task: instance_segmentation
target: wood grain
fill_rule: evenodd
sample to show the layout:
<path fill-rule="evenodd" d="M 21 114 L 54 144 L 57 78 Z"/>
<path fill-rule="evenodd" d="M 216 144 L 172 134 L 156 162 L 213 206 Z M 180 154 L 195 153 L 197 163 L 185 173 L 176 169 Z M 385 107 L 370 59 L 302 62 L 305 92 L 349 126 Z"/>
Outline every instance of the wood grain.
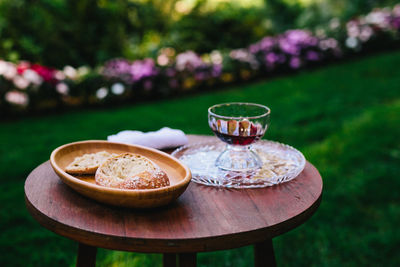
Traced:
<path fill-rule="evenodd" d="M 307 162 L 304 170 L 296 179 L 279 185 L 260 189 L 227 190 L 190 183 L 187 190 L 174 202 L 167 206 L 148 210 L 140 210 L 108 206 L 89 199 L 77 193 L 61 182 L 47 161 L 32 171 L 25 183 L 25 196 L 28 209 L 41 225 L 58 234 L 88 245 L 110 249 L 141 252 L 160 253 L 189 253 L 229 249 L 262 242 L 284 233 L 304 223 L 318 208 L 322 194 L 322 179 L 315 167 Z M 211 137 L 190 136 L 190 142 L 209 141 Z"/>
<path fill-rule="evenodd" d="M 78 192 L 88 197 L 107 204 L 118 206 L 138 208 L 145 208 L 156 207 L 168 204 L 180 196 L 186 190 L 191 178 L 190 170 L 176 159 L 165 153 L 155 149 L 148 148 L 141 146 L 123 144 L 104 141 L 84 141 L 67 144 L 57 148 L 52 153 L 50 159 L 51 166 L 63 182 Z M 102 151 L 120 154 L 128 152 L 138 154 L 146 157 L 158 165 L 167 175 L 170 182 L 170 186 L 154 189 L 131 190 L 106 187 L 95 184 L 94 175 L 78 176 L 69 174 L 65 172 L 65 168 L 77 157 L 85 154 L 96 153 Z"/>

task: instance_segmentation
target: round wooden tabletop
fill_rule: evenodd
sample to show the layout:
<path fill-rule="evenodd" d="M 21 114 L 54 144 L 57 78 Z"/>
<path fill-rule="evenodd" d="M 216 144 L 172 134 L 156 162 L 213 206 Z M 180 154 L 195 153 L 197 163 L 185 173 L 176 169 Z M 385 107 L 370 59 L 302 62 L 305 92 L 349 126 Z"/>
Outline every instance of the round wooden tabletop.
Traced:
<path fill-rule="evenodd" d="M 321 200 L 322 190 L 322 179 L 316 168 L 307 162 L 304 170 L 297 178 L 282 184 L 259 189 L 225 189 L 200 185 L 191 182 L 185 192 L 173 203 L 167 206 L 148 210 L 139 210 L 109 206 L 99 203 L 80 195 L 61 182 L 48 161 L 31 172 L 25 183 L 25 196 L 28 210 L 41 225 L 58 234 L 87 245 L 117 250 L 158 253 L 179 253 L 200 252 L 234 248 L 265 241 L 293 229 L 306 221 L 317 209 Z M 189 136 L 190 143 L 209 140 L 216 137 L 196 136 Z"/>

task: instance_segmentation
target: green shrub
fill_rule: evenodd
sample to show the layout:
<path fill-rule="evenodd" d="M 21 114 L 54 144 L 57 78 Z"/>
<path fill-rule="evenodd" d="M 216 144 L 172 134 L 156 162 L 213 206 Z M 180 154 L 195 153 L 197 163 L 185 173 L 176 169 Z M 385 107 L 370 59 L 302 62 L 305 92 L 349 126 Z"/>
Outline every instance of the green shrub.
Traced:
<path fill-rule="evenodd" d="M 173 23 L 170 28 L 165 40 L 163 42 L 164 46 L 169 46 L 173 47 L 179 52 L 189 50 L 193 50 L 199 53 L 205 53 L 216 49 L 235 48 L 244 47 L 258 40 L 270 32 L 267 18 L 264 8 L 258 8 L 254 7 L 246 8 L 241 8 L 229 3 L 225 3 L 218 5 L 216 9 L 212 11 L 205 10 L 205 1 L 200 1 L 190 12 Z"/>
<path fill-rule="evenodd" d="M 163 25 L 157 18 L 157 12 L 150 4 L 138 4 L 123 0 L 111 1 L 81 0 L 39 0 L 35 1 L 23 0 L 16 1 L 1 1 L 0 6 L 0 12 L 2 16 L 0 20 L 0 32 L 1 36 L 0 47 L 0 57 L 5 59 L 14 61 L 20 59 L 27 60 L 58 68 L 68 65 L 78 66 L 85 65 L 97 65 L 112 57 L 119 57 L 131 38 L 141 38 L 148 28 L 159 28 Z"/>

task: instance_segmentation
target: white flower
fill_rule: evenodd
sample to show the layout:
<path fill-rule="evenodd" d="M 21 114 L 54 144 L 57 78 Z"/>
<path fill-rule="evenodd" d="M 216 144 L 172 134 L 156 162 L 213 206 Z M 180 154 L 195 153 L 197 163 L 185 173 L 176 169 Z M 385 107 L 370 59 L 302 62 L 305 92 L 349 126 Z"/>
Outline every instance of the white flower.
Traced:
<path fill-rule="evenodd" d="M 0 75 L 3 75 L 6 71 L 8 67 L 8 64 L 10 64 L 2 60 L 0 60 Z"/>
<path fill-rule="evenodd" d="M 36 85 L 40 85 L 43 81 L 42 77 L 39 76 L 35 71 L 28 69 L 24 71 L 23 74 L 22 74 L 25 79 L 32 83 Z"/>
<path fill-rule="evenodd" d="M 63 95 L 67 95 L 69 91 L 69 89 L 68 85 L 62 82 L 60 84 L 59 82 L 56 86 L 56 91 L 61 94 Z"/>
<path fill-rule="evenodd" d="M 29 85 L 30 84 L 29 80 L 28 80 L 23 77 L 19 75 L 18 75 L 14 77 L 13 80 L 14 85 L 19 89 L 26 89 Z"/>
<path fill-rule="evenodd" d="M 63 80 L 67 77 L 66 76 L 62 71 L 56 71 L 54 75 L 54 77 L 58 80 Z"/>
<path fill-rule="evenodd" d="M 65 66 L 63 70 L 64 73 L 67 77 L 71 79 L 75 79 L 77 77 L 77 73 L 76 69 L 71 66 Z"/>
<path fill-rule="evenodd" d="M 352 49 L 356 48 L 358 46 L 358 42 L 359 43 L 357 38 L 353 37 L 348 37 L 345 42 L 346 46 Z"/>
<path fill-rule="evenodd" d="M 5 78 L 9 80 L 11 80 L 17 75 L 17 71 L 16 67 L 12 64 L 10 63 L 6 63 L 6 65 L 3 73 L 2 73 Z"/>
<path fill-rule="evenodd" d="M 258 69 L 259 65 L 259 64 L 253 54 L 251 54 L 248 50 L 244 49 L 235 49 L 230 52 L 229 56 L 233 59 L 243 62 L 249 63 L 252 68 L 254 69 Z"/>
<path fill-rule="evenodd" d="M 329 49 L 328 43 L 327 40 L 321 40 L 319 43 L 319 47 L 323 50 L 325 50 Z"/>
<path fill-rule="evenodd" d="M 28 95 L 22 92 L 21 92 L 14 90 L 15 91 L 10 91 L 5 94 L 5 97 L 6 101 L 12 104 L 18 105 L 21 106 L 27 106 L 29 101 Z"/>
<path fill-rule="evenodd" d="M 222 64 L 223 60 L 222 54 L 217 50 L 213 50 L 215 51 L 212 51 L 210 55 L 211 61 L 213 64 L 218 65 Z"/>
<path fill-rule="evenodd" d="M 111 92 L 116 95 L 120 95 L 124 93 L 125 89 L 124 85 L 121 83 L 117 83 L 113 84 L 111 88 Z"/>
<path fill-rule="evenodd" d="M 96 93 L 96 97 L 101 100 L 102 99 L 104 99 L 108 94 L 108 89 L 104 87 L 100 88 L 99 88 Z"/>

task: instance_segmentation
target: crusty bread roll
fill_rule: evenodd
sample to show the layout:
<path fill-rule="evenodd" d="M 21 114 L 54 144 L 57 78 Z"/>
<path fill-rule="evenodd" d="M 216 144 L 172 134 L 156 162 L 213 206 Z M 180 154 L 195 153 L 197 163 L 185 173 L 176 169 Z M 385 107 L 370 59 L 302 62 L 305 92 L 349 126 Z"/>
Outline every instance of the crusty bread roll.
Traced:
<path fill-rule="evenodd" d="M 100 166 L 96 172 L 95 179 L 96 183 L 99 185 L 116 188 L 129 189 L 148 189 L 164 187 L 170 185 L 169 179 L 164 171 L 162 171 L 160 167 L 145 157 L 137 154 L 125 153 L 120 155 L 109 158 L 102 164 Z"/>
<path fill-rule="evenodd" d="M 72 174 L 95 174 L 96 171 L 100 164 L 104 162 L 107 159 L 112 156 L 116 156 L 118 154 L 112 154 L 105 151 L 100 152 L 88 154 L 85 154 L 79 157 L 76 157 L 73 162 L 68 165 L 65 170 L 67 173 Z"/>

